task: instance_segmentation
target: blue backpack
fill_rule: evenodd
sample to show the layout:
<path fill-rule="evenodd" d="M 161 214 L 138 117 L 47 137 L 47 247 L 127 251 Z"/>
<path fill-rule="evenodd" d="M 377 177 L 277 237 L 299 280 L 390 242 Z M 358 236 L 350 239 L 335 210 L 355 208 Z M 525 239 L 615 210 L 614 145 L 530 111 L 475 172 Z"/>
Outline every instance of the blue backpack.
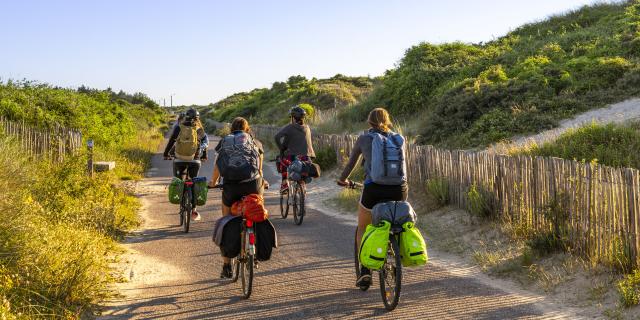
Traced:
<path fill-rule="evenodd" d="M 372 137 L 372 156 L 368 168 L 367 177 L 374 183 L 382 185 L 401 185 L 407 181 L 406 174 L 406 165 L 404 155 L 405 142 L 403 137 L 399 134 L 391 132 L 386 136 L 377 132 L 371 132 L 367 133 Z"/>

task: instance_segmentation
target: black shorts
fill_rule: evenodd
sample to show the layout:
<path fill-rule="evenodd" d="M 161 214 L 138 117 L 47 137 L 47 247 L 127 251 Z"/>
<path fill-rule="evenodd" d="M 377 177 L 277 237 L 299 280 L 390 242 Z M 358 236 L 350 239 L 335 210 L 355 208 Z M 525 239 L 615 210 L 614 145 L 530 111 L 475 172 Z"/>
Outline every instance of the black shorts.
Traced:
<path fill-rule="evenodd" d="M 365 209 L 371 210 L 375 204 L 382 202 L 389 201 L 406 201 L 408 197 L 408 187 L 406 183 L 401 185 L 382 185 L 373 183 L 369 183 L 364 186 L 360 201 L 360 203 Z"/>
<path fill-rule="evenodd" d="M 256 194 L 263 195 L 264 187 L 263 189 L 262 178 L 257 179 L 252 181 L 241 183 L 223 183 L 222 200 L 223 205 L 230 207 L 236 202 L 240 200 L 245 196 L 251 194 Z"/>
<path fill-rule="evenodd" d="M 201 163 L 195 162 L 184 162 L 174 161 L 173 164 L 173 169 L 174 177 L 182 178 L 181 177 L 182 175 L 188 173 L 188 177 L 193 178 L 197 177 L 201 166 Z"/>

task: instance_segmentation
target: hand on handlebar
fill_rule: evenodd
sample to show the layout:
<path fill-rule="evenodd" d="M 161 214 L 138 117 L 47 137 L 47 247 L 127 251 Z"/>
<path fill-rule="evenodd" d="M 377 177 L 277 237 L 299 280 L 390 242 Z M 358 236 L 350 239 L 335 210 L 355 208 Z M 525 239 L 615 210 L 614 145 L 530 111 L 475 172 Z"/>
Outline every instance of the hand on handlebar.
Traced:
<path fill-rule="evenodd" d="M 347 188 L 354 189 L 358 189 L 363 187 L 364 186 L 360 183 L 349 180 L 343 180 L 345 181 L 338 180 L 337 183 L 340 186 Z"/>
<path fill-rule="evenodd" d="M 166 160 L 173 160 L 173 157 L 169 156 L 164 156 L 163 159 Z"/>

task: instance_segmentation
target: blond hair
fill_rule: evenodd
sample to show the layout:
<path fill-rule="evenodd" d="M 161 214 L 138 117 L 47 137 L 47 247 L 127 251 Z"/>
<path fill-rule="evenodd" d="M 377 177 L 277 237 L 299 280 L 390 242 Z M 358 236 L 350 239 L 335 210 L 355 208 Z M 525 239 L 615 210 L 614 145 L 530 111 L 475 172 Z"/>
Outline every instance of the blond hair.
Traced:
<path fill-rule="evenodd" d="M 381 131 L 386 132 L 390 131 L 393 125 L 391 121 L 391 117 L 386 109 L 380 107 L 374 109 L 369 113 L 368 120 L 369 125 L 373 128 Z"/>

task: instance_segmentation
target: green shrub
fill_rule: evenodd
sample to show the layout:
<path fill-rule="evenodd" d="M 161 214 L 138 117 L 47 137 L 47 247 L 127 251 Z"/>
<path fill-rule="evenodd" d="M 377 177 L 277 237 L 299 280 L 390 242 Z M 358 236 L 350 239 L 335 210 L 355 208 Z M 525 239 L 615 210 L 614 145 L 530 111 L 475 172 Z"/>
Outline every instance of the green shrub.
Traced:
<path fill-rule="evenodd" d="M 428 179 L 425 184 L 425 188 L 428 195 L 429 195 L 435 199 L 439 206 L 446 206 L 449 202 L 449 183 L 447 179 L 443 177 L 438 177 L 436 178 Z"/>
<path fill-rule="evenodd" d="M 316 157 L 314 161 L 319 164 L 322 170 L 329 170 L 333 168 L 337 165 L 337 157 L 336 152 L 333 148 L 329 146 L 315 150 Z"/>
<path fill-rule="evenodd" d="M 494 201 L 492 194 L 480 187 L 475 184 L 473 184 L 467 193 L 468 205 L 468 209 L 470 213 L 476 216 L 483 218 L 489 218 L 493 217 L 497 214 Z"/>
<path fill-rule="evenodd" d="M 315 114 L 315 110 L 313 106 L 310 104 L 306 103 L 302 103 L 298 106 L 305 110 L 306 114 L 307 114 L 308 118 L 313 118 Z"/>
<path fill-rule="evenodd" d="M 215 135 L 222 138 L 230 134 L 231 133 L 230 128 L 230 126 L 226 125 L 224 125 L 224 126 L 216 128 L 216 129 L 214 132 Z"/>
<path fill-rule="evenodd" d="M 618 291 L 621 296 L 621 302 L 625 307 L 629 307 L 634 306 L 640 304 L 640 269 L 636 269 L 633 273 L 625 276 L 622 280 L 618 281 L 617 286 Z"/>
<path fill-rule="evenodd" d="M 94 160 L 116 160 L 116 171 L 96 174 L 93 179 L 86 175 L 86 154 L 82 151 L 58 164 L 30 157 L 13 138 L 0 136 L 0 189 L 12 191 L 0 196 L 0 253 L 0 308 L 0 316 L 9 319 L 48 319 L 53 318 L 76 319 L 90 317 L 99 303 L 113 294 L 110 288 L 114 281 L 111 264 L 119 249 L 115 241 L 138 224 L 137 212 L 139 202 L 120 187 L 121 179 L 140 178 L 148 167 L 150 158 L 163 138 L 158 125 L 164 120 L 164 112 L 140 94 L 129 96 L 123 93 L 116 94 L 110 91 L 54 89 L 46 85 L 0 83 L 0 115 L 31 124 L 41 128 L 61 124 L 79 128 L 85 138 L 92 137 L 96 142 Z"/>
<path fill-rule="evenodd" d="M 584 160 L 590 162 L 595 162 L 609 166 L 620 167 L 627 167 L 640 168 L 640 129 L 637 124 L 608 124 L 604 125 L 595 123 L 590 124 L 576 129 L 571 129 L 561 135 L 554 140 L 522 151 L 521 153 L 536 156 L 550 156 L 568 159 Z"/>

